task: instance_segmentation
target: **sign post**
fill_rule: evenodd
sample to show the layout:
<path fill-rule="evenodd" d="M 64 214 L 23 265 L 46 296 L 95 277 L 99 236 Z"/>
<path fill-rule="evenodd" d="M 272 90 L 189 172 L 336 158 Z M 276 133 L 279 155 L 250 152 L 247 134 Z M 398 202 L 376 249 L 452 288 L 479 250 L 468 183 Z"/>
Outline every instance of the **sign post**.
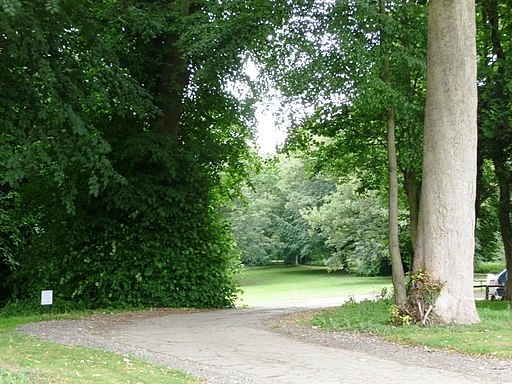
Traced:
<path fill-rule="evenodd" d="M 45 290 L 41 291 L 41 306 L 48 306 L 48 314 L 52 313 L 51 312 L 51 307 L 53 303 L 53 290 Z"/>

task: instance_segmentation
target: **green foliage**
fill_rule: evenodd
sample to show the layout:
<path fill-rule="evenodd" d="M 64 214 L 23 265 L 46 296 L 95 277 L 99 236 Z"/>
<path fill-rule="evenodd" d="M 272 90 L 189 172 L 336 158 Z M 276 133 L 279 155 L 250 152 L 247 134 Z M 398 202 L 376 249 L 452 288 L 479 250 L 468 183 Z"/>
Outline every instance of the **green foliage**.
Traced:
<path fill-rule="evenodd" d="M 276 81 L 281 91 L 293 101 L 299 99 L 309 107 L 307 113 L 298 113 L 287 142 L 289 150 L 299 148 L 308 152 L 315 160 L 317 169 L 343 179 L 357 178 L 362 189 L 376 191 L 383 197 L 388 194 L 387 127 L 387 110 L 393 106 L 396 131 L 395 140 L 398 165 L 398 180 L 403 186 L 400 195 L 402 207 L 409 207 L 414 224 L 419 198 L 416 188 L 421 183 L 422 140 L 425 94 L 427 11 L 426 2 L 384 2 L 386 11 L 382 14 L 379 2 L 357 1 L 315 2 L 301 12 L 307 17 L 296 17 L 271 40 L 266 62 L 270 77 Z M 401 240 L 407 259 L 412 259 L 412 244 L 402 235 Z M 384 57 L 389 59 L 389 79 L 383 80 Z M 416 227 L 400 224 L 415 234 Z M 287 71 L 277 66 L 282 62 L 286 63 Z"/>
<path fill-rule="evenodd" d="M 481 169 L 477 186 L 479 206 L 477 208 L 476 241 L 475 252 L 475 265 L 484 262 L 490 262 L 504 259 L 503 243 L 500 238 L 498 215 L 497 209 L 498 205 L 498 189 L 493 167 L 490 161 L 484 160 Z M 481 144 L 480 149 L 483 149 Z"/>
<path fill-rule="evenodd" d="M 91 196 L 77 207 L 76 216 L 64 216 L 57 203 L 54 209 L 43 214 L 44 222 L 53 224 L 44 227 L 40 234 L 34 237 L 26 250 L 18 277 L 24 284 L 25 296 L 45 288 L 54 290 L 58 299 L 96 307 L 123 306 L 225 307 L 231 305 L 237 292 L 234 276 L 237 256 L 232 249 L 232 241 L 227 226 L 213 207 L 217 204 L 209 189 L 209 180 L 193 169 L 197 166 L 192 159 L 176 157 L 165 165 L 157 158 L 168 143 L 154 143 L 145 149 L 146 161 L 131 154 L 119 159 L 120 163 L 132 166 L 119 170 L 127 181 L 126 185 L 111 187 L 97 197 Z M 176 169 L 188 169 L 189 173 L 177 173 Z M 59 226 L 54 224 L 60 218 Z"/>
<path fill-rule="evenodd" d="M 13 15 L 0 14 L 0 21 L 3 26 L 3 37 L 0 46 L 0 65 L 9 69 L 0 73 L 0 81 L 5 97 L 0 98 L 0 122 L 3 128 L 0 138 L 0 172 L 3 181 L 15 186 L 41 175 L 58 187 L 55 191 L 72 212 L 76 195 L 74 172 L 79 168 L 93 190 L 103 187 L 116 177 L 106 156 L 111 149 L 95 122 L 98 116 L 108 113 L 112 116 L 129 112 L 128 104 L 139 105 L 138 112 L 150 107 L 149 95 L 140 91 L 138 85 L 118 65 L 106 40 L 101 38 L 96 12 L 97 8 L 80 6 L 78 2 L 69 1 L 63 2 L 36 0 L 19 6 Z"/>
<path fill-rule="evenodd" d="M 486 262 L 484 263 L 479 263 L 475 265 L 474 272 L 476 273 L 480 273 L 484 274 L 489 273 L 497 274 L 501 272 L 505 267 L 505 263 L 503 262 Z"/>
<path fill-rule="evenodd" d="M 228 3 L 102 1 L 85 4 L 79 1 L 38 0 L 24 3 L 4 0 L 0 21 L 4 27 L 0 44 L 0 65 L 8 69 L 0 74 L 4 98 L 0 98 L 0 180 L 21 195 L 20 217 L 33 216 L 29 233 L 6 260 L 17 269 L 6 273 L 16 287 L 16 298 L 33 298 L 40 289 L 54 289 L 58 301 L 75 302 L 77 306 L 173 306 L 224 307 L 233 305 L 237 292 L 236 275 L 238 258 L 229 229 L 219 212 L 228 199 L 237 194 L 238 184 L 245 179 L 250 158 L 249 150 L 252 90 L 249 83 L 246 98 L 240 101 L 231 94 L 227 83 L 247 79 L 240 75 L 245 51 L 253 40 L 266 35 L 288 13 L 286 4 L 276 13 L 259 1 Z M 8 216 L 1 240 L 19 237 L 11 223 L 20 224 L 20 219 Z"/>
<path fill-rule="evenodd" d="M 512 248 L 508 246 L 512 231 L 510 217 L 512 210 L 510 191 L 512 184 L 512 169 L 511 165 L 512 153 L 512 95 L 510 88 L 512 75 L 510 59 L 512 46 L 508 37 L 509 31 L 510 15 L 508 11 L 510 5 L 508 1 L 479 2 L 477 24 L 479 26 L 477 34 L 478 40 L 477 48 L 479 57 L 478 78 L 479 91 L 478 110 L 478 162 L 479 166 L 477 196 L 477 208 L 483 207 L 479 211 L 479 261 L 494 261 L 496 253 L 496 238 L 498 221 L 504 247 L 502 253 L 510 267 L 512 260 Z"/>
<path fill-rule="evenodd" d="M 408 293 L 407 298 L 407 302 L 399 306 L 393 305 L 390 311 L 393 324 L 398 325 L 403 325 L 418 324 L 424 327 L 427 323 L 431 324 L 436 322 L 435 311 L 435 304 L 442 290 L 442 284 L 436 281 L 432 281 L 429 275 L 422 270 L 418 270 L 411 274 L 407 287 Z"/>
<path fill-rule="evenodd" d="M 242 253 L 242 260 L 245 265 L 266 265 L 272 260 L 284 260 L 286 264 L 305 263 L 323 260 L 329 251 L 325 247 L 323 237 L 317 232 L 311 230 L 309 225 L 302 215 L 302 210 L 320 206 L 326 197 L 333 189 L 333 185 L 319 176 L 310 175 L 307 168 L 307 162 L 297 157 L 288 157 L 282 156 L 263 165 L 261 172 L 252 178 L 252 187 L 244 189 L 245 205 L 241 201 L 229 215 L 237 242 Z"/>
<path fill-rule="evenodd" d="M 265 265 L 271 260 L 284 260 L 292 265 L 296 259 L 302 263 L 315 260 L 325 262 L 331 271 L 345 269 L 350 272 L 366 276 L 389 275 L 390 271 L 387 244 L 387 211 L 375 193 L 358 193 L 356 181 L 336 186 L 319 175 L 311 176 L 310 162 L 296 157 L 286 158 L 282 155 L 276 163 L 267 164 L 253 180 L 253 189 L 245 189 L 246 205 L 240 205 L 229 215 L 233 223 L 235 236 L 242 252 L 245 265 Z M 403 232 L 407 231 L 406 220 L 402 220 Z M 406 243 L 408 237 L 402 236 Z"/>
<path fill-rule="evenodd" d="M 14 294 L 16 294 L 16 288 L 13 279 L 19 265 L 18 252 L 24 245 L 27 239 L 34 230 L 35 219 L 31 213 L 23 212 L 21 198 L 20 194 L 3 183 L 0 182 L 0 305 L 2 305 Z"/>
<path fill-rule="evenodd" d="M 321 207 L 304 210 L 303 214 L 313 228 L 318 230 L 326 239 L 326 244 L 335 250 L 326 262 L 328 268 L 332 270 L 345 269 L 350 272 L 365 276 L 375 276 L 389 273 L 389 261 L 387 247 L 387 210 L 383 208 L 374 193 L 366 193 L 358 194 L 356 190 L 358 185 L 354 182 L 339 185 L 336 192 L 329 196 Z"/>
<path fill-rule="evenodd" d="M 378 2 L 359 1 L 315 2 L 300 11 L 308 17 L 295 18 L 270 41 L 266 63 L 269 74 L 281 87 L 281 91 L 292 99 L 298 98 L 315 110 L 313 114 L 298 124 L 291 133 L 290 143 L 309 147 L 317 158 L 319 167 L 344 176 L 357 174 L 367 189 L 378 189 L 387 182 L 385 126 L 386 110 L 392 104 L 396 112 L 398 158 L 401 172 L 414 170 L 419 176 L 421 164 L 421 139 L 425 90 L 427 5 L 418 2 L 386 3 L 387 15 L 381 15 Z M 391 79 L 388 85 L 381 78 L 384 55 L 390 55 Z M 277 66 L 284 62 L 293 69 L 283 71 Z"/>

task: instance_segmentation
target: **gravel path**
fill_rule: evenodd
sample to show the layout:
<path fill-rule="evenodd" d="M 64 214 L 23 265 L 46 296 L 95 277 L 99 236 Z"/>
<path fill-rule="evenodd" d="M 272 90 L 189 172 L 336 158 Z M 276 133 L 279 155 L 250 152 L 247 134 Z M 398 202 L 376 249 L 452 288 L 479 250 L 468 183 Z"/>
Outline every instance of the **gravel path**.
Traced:
<path fill-rule="evenodd" d="M 364 382 L 395 383 L 512 383 L 512 364 L 508 361 L 463 355 L 458 353 L 387 343 L 378 338 L 337 332 L 327 332 L 314 327 L 297 325 L 297 319 L 307 317 L 312 312 L 304 312 L 304 308 L 255 308 L 212 311 L 160 310 L 123 314 L 94 316 L 85 320 L 40 322 L 19 327 L 21 331 L 59 343 L 94 347 L 137 357 L 206 378 L 209 384 L 260 383 L 292 383 L 296 384 L 319 383 L 359 383 Z"/>

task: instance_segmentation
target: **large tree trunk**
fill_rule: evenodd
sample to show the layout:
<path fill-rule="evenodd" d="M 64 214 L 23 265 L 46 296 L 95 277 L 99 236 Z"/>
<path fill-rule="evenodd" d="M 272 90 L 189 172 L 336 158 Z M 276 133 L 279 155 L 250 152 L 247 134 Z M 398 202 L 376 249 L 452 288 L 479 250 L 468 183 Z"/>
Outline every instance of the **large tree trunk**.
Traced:
<path fill-rule="evenodd" d="M 157 103 L 163 113 L 155 123 L 156 132 L 172 136 L 177 139 L 180 133 L 180 122 L 183 111 L 183 99 L 185 90 L 189 82 L 190 73 L 183 55 L 178 46 L 179 38 L 177 32 L 172 32 L 164 40 L 156 39 L 156 45 L 164 46 L 167 51 L 167 54 L 159 69 L 159 76 L 157 92 Z M 183 17 L 189 15 L 189 0 L 180 0 L 180 12 Z"/>
<path fill-rule="evenodd" d="M 423 175 L 420 208 L 420 226 L 415 267 L 423 267 L 433 280 L 441 282 L 444 286 L 434 308 L 436 313 L 444 322 L 469 323 L 479 322 L 473 295 L 473 274 L 476 174 L 477 118 L 475 0 L 430 0 L 429 17 L 427 72 L 427 85 L 423 161 Z"/>

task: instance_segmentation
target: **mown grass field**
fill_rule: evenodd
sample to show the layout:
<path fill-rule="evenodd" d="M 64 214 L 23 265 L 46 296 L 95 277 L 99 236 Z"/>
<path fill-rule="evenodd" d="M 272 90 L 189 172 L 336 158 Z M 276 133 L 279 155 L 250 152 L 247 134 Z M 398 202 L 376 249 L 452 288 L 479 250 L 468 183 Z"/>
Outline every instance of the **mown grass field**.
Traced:
<path fill-rule="evenodd" d="M 391 281 L 389 277 L 356 277 L 341 271 L 330 273 L 323 267 L 312 267 L 306 266 L 294 267 L 273 266 L 269 267 L 259 267 L 246 269 L 241 280 L 241 287 L 244 291 L 240 298 L 240 303 L 248 306 L 280 301 L 351 296 L 368 294 L 379 295 L 383 288 L 391 289 Z"/>

